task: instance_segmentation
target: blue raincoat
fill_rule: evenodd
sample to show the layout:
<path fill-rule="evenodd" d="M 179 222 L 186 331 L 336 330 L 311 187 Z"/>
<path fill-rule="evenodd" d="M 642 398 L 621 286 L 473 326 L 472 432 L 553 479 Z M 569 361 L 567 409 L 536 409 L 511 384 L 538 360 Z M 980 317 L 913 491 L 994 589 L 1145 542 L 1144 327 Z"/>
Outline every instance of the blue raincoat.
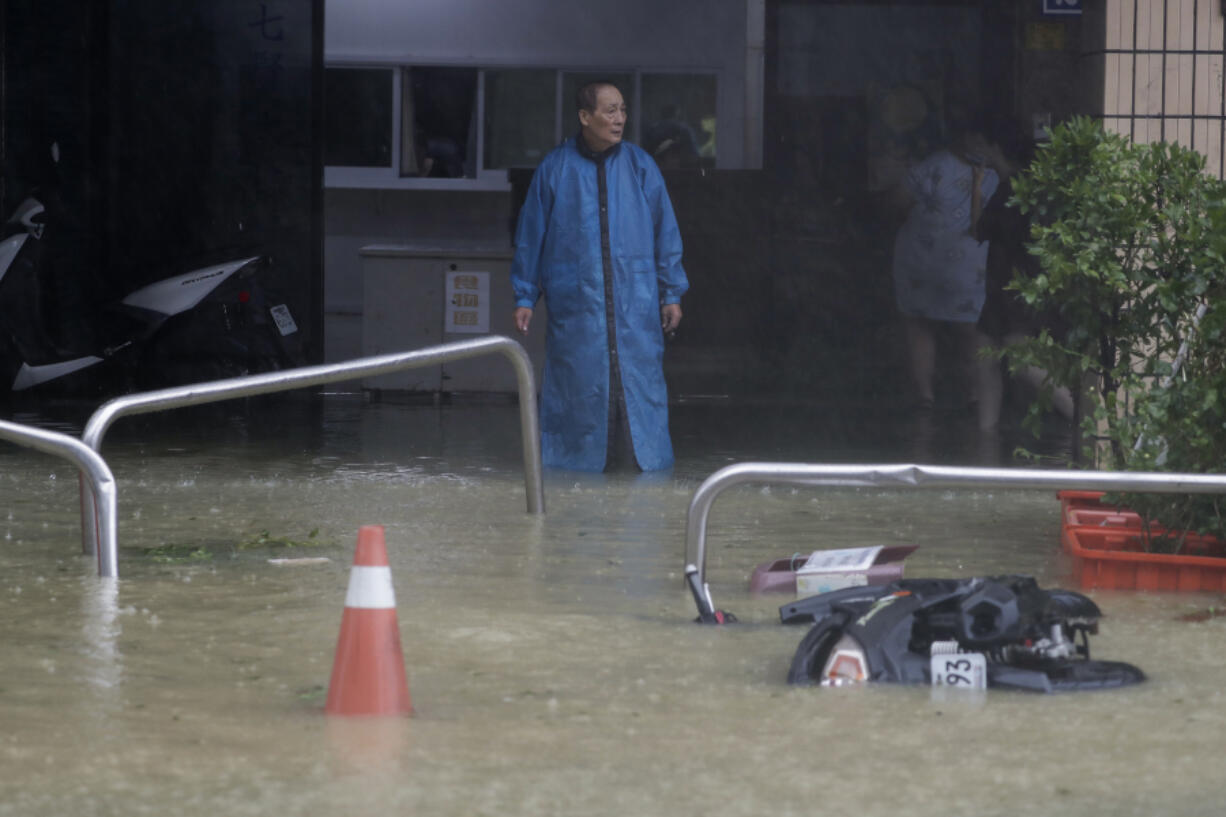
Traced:
<path fill-rule="evenodd" d="M 511 277 L 517 306 L 532 308 L 543 294 L 548 314 L 545 363 L 540 410 L 542 460 L 546 466 L 593 471 L 604 469 L 609 438 L 610 364 L 618 365 L 628 427 L 636 461 L 643 470 L 664 469 L 674 462 L 668 427 L 668 404 L 662 365 L 664 343 L 660 312 L 661 304 L 678 303 L 689 286 L 681 261 L 683 244 L 663 179 L 651 156 L 633 144 L 621 143 L 595 158 L 577 136 L 565 141 L 546 156 L 536 171 L 519 215 Z M 606 264 L 614 305 L 606 310 Z M 601 192 L 607 195 L 607 215 L 601 211 Z M 603 192 L 599 177 L 599 164 L 604 163 Z M 607 314 L 615 315 L 610 335 Z"/>

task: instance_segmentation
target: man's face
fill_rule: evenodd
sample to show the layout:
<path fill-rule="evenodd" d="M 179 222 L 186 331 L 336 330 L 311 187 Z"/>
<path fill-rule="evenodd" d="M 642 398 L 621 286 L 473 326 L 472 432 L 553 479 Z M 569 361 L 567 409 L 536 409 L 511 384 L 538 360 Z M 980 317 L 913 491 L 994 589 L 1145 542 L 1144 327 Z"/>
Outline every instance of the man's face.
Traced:
<path fill-rule="evenodd" d="M 626 108 L 621 93 L 613 86 L 603 86 L 598 90 L 595 111 L 580 110 L 579 115 L 584 139 L 593 151 L 599 153 L 617 144 L 622 140 L 626 117 Z"/>

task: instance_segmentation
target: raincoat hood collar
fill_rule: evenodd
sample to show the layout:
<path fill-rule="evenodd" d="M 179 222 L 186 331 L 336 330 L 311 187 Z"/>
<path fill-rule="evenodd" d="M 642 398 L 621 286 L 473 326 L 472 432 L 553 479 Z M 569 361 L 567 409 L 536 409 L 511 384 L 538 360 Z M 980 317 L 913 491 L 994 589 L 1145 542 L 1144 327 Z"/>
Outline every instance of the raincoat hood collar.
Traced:
<path fill-rule="evenodd" d="M 600 163 L 606 159 L 616 154 L 620 150 L 622 142 L 613 145 L 601 153 L 597 153 L 591 150 L 583 136 L 581 129 L 574 138 L 575 144 L 578 151 L 582 156 L 590 160 Z"/>

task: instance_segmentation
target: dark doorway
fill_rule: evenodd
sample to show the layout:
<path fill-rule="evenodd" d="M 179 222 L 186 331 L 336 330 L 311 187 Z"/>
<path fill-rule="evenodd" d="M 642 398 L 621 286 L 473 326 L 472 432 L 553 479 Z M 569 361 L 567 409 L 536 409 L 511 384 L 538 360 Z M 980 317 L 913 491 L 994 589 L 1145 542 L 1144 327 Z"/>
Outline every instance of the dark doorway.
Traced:
<path fill-rule="evenodd" d="M 48 208 L 48 251 L 54 255 L 46 283 L 48 313 L 70 334 L 73 314 L 147 283 L 242 253 L 268 254 L 274 261 L 266 282 L 298 315 L 304 349 L 312 360 L 322 358 L 322 104 L 323 0 L 290 4 L 227 0 L 147 0 L 81 3 L 68 0 L 3 0 L 0 12 L 0 161 L 0 200 L 5 218 L 35 186 L 56 203 Z M 59 163 L 50 162 L 50 145 L 58 146 Z"/>
<path fill-rule="evenodd" d="M 906 386 L 903 351 L 892 291 L 891 264 L 894 236 L 904 214 L 892 205 L 891 194 L 908 165 L 944 143 L 955 120 L 971 120 L 1000 137 L 1013 130 L 1013 4 L 972 0 L 897 0 L 893 2 L 834 2 L 830 0 L 774 0 L 767 4 L 764 172 L 776 192 L 767 228 L 772 312 L 767 344 L 777 367 L 798 385 L 834 401 L 867 406 L 899 401 Z"/>

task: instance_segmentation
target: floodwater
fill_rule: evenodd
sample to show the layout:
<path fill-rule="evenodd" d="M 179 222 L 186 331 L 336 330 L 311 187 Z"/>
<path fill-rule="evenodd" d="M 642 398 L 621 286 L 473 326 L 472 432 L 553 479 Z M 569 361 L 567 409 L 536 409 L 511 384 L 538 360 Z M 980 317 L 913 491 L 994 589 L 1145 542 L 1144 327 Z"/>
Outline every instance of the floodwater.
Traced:
<path fill-rule="evenodd" d="M 545 516 L 527 515 L 515 405 L 413 405 L 338 395 L 250 414 L 205 411 L 120 420 L 102 449 L 119 482 L 120 581 L 101 581 L 80 551 L 75 471 L 57 459 L 2 444 L 0 459 L 0 815 L 811 815 L 1217 815 L 1223 812 L 1222 748 L 1226 747 L 1226 617 L 1188 623 L 1178 617 L 1224 603 L 1216 596 L 1093 592 L 1105 615 L 1094 654 L 1138 664 L 1151 680 L 1132 689 L 1047 697 L 997 692 L 940 697 L 918 688 L 792 689 L 783 680 L 803 630 L 778 624 L 779 597 L 750 597 L 746 581 L 756 563 L 822 547 L 915 542 L 906 575 L 958 577 L 1007 572 L 1032 573 L 1046 586 L 1068 581 L 1059 549 L 1057 501 L 1046 492 L 738 487 L 719 496 L 709 517 L 709 576 L 716 603 L 741 617 L 735 627 L 700 627 L 681 579 L 686 509 L 695 487 L 714 470 L 736 460 L 911 461 L 905 438 L 877 435 L 875 448 L 848 428 L 795 411 L 684 405 L 673 411 L 678 467 L 664 475 L 547 474 Z M 357 528 L 384 524 L 415 716 L 410 719 L 332 719 L 322 714 Z M 945 459 L 974 464 L 971 450 L 942 445 Z"/>

